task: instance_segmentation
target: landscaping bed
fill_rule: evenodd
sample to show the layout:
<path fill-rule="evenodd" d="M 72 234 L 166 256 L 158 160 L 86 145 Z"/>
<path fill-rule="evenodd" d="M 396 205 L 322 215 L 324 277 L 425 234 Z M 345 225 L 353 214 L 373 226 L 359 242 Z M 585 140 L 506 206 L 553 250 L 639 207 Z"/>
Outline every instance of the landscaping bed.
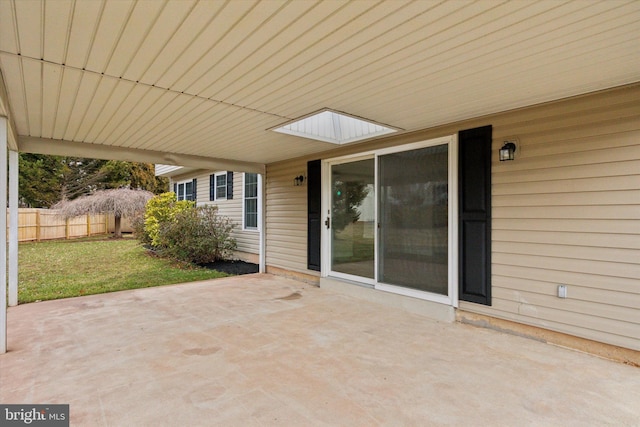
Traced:
<path fill-rule="evenodd" d="M 218 261 L 211 263 L 204 264 L 200 264 L 201 267 L 220 272 L 226 273 L 232 275 L 238 275 L 258 273 L 259 271 L 259 265 L 257 264 L 247 262 L 238 260 L 231 260 L 227 261 Z"/>

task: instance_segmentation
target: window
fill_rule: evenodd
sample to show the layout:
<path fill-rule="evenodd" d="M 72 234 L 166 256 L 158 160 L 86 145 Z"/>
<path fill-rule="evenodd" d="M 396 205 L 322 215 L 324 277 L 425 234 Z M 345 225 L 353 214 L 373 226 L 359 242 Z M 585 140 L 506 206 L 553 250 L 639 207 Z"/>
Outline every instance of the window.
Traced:
<path fill-rule="evenodd" d="M 227 179 L 226 174 L 216 174 L 215 178 L 216 180 L 216 188 L 215 192 L 216 196 L 216 200 L 225 199 L 226 199 L 227 195 Z"/>
<path fill-rule="evenodd" d="M 233 198 L 233 172 L 218 172 L 220 173 L 210 174 L 210 201 L 219 200 L 227 200 Z"/>
<path fill-rule="evenodd" d="M 183 200 L 189 200 L 196 201 L 196 192 L 197 188 L 196 187 L 197 179 L 186 181 L 182 181 L 174 183 L 174 192 L 176 193 L 178 201 Z"/>
<path fill-rule="evenodd" d="M 258 230 L 259 192 L 259 187 L 258 174 L 254 173 L 245 173 L 244 176 L 243 217 L 244 229 L 251 229 Z"/>

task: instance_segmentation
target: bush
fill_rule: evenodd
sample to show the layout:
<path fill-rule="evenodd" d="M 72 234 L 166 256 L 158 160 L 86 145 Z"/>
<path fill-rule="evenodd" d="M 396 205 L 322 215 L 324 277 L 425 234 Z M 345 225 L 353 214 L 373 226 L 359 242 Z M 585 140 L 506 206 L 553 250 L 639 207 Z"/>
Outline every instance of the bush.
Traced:
<path fill-rule="evenodd" d="M 144 212 L 141 212 L 128 217 L 133 233 L 134 237 L 138 239 L 142 243 L 147 245 L 151 244 L 151 240 L 149 236 L 145 231 L 144 216 Z"/>
<path fill-rule="evenodd" d="M 144 233 L 140 240 L 144 243 L 149 243 L 154 246 L 160 247 L 159 235 L 161 224 L 173 222 L 175 217 L 180 213 L 191 210 L 195 210 L 195 202 L 191 201 L 177 201 L 175 192 L 167 192 L 153 197 L 147 203 L 144 218 Z"/>
<path fill-rule="evenodd" d="M 189 209 L 176 213 L 172 221 L 165 221 L 160 224 L 157 240 L 159 252 L 163 255 L 184 261 L 201 264 L 209 263 L 230 258 L 236 247 L 236 241 L 231 236 L 231 232 L 235 226 L 229 218 L 217 216 L 217 206 L 203 206 L 196 208 Z"/>

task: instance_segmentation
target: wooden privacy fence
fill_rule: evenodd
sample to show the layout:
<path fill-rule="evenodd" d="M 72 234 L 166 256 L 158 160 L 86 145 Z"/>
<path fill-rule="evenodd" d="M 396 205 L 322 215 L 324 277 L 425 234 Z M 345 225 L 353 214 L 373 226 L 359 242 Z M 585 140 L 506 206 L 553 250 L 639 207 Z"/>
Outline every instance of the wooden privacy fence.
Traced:
<path fill-rule="evenodd" d="M 85 215 L 66 220 L 62 217 L 58 215 L 56 210 L 28 208 L 20 208 L 18 214 L 18 239 L 20 242 L 27 241 L 35 241 L 59 239 L 68 239 L 91 236 L 95 235 L 106 234 L 114 230 L 114 219 L 112 215 L 103 214 L 95 215 Z M 130 232 L 132 229 L 124 217 L 122 223 L 122 232 Z"/>

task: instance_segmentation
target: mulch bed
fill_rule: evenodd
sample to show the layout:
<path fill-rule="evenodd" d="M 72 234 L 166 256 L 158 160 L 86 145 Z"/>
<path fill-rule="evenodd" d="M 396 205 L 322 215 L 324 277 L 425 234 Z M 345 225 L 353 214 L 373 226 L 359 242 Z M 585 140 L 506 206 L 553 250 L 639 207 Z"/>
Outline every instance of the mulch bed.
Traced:
<path fill-rule="evenodd" d="M 259 272 L 259 268 L 258 264 L 256 264 L 238 260 L 234 260 L 232 261 L 218 261 L 211 263 L 203 264 L 199 265 L 205 268 L 210 269 L 229 274 L 235 275 L 250 274 Z"/>

